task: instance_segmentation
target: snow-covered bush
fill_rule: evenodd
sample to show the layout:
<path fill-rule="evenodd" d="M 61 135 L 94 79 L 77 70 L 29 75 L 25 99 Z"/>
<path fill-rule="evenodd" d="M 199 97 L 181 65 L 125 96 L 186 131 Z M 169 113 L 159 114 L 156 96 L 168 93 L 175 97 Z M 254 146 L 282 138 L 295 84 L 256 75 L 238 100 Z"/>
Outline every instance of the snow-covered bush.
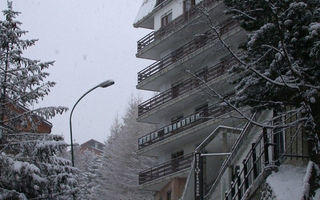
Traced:
<path fill-rule="evenodd" d="M 4 191 L 0 199 L 10 199 L 9 196 L 16 196 L 17 199 L 31 198 L 54 199 L 71 199 L 77 192 L 77 174 L 78 170 L 72 167 L 70 161 L 56 155 L 66 148 L 66 143 L 63 142 L 63 138 L 60 136 L 29 133 L 9 133 L 4 135 L 3 139 L 1 140 L 0 171 L 0 190 Z"/>

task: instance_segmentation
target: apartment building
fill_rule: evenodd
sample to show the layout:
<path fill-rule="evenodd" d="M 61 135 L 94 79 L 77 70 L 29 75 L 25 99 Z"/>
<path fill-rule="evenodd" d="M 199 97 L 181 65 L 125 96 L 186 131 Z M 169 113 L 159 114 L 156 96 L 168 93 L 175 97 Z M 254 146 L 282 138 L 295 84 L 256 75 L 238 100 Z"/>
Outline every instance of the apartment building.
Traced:
<path fill-rule="evenodd" d="M 134 27 L 150 29 L 150 33 L 137 42 L 137 52 L 136 57 L 155 61 L 139 72 L 137 89 L 141 90 L 154 91 L 156 95 L 140 104 L 138 108 L 138 121 L 146 123 L 156 124 L 158 128 L 138 139 L 138 154 L 148 156 L 154 156 L 158 158 L 159 164 L 139 173 L 139 183 L 141 189 L 155 192 L 154 200 L 203 199 L 242 199 L 246 193 L 247 198 L 251 198 L 259 188 L 259 184 L 254 184 L 261 172 L 265 178 L 270 172 L 265 172 L 263 166 L 269 163 L 277 164 L 285 149 L 283 145 L 288 131 L 282 130 L 281 136 L 256 128 L 245 120 L 239 118 L 238 113 L 223 104 L 220 99 L 213 95 L 209 87 L 213 88 L 226 98 L 234 94 L 232 81 L 239 76 L 228 72 L 234 61 L 210 28 L 205 13 L 210 17 L 218 28 L 223 39 L 236 53 L 240 54 L 238 47 L 246 38 L 246 32 L 240 28 L 238 23 L 225 13 L 225 6 L 222 1 L 214 0 L 144 0 L 134 23 Z M 271 119 L 275 116 L 271 110 L 259 114 L 249 115 L 260 121 L 266 121 Z M 293 148 L 301 153 L 300 158 L 307 157 L 307 145 L 302 141 Z M 274 141 L 278 146 L 268 145 Z M 261 151 L 260 147 L 269 149 Z M 248 187 L 251 192 L 248 196 Z M 242 112 L 247 112 L 245 107 Z M 254 189 L 252 185 L 258 185 Z"/>

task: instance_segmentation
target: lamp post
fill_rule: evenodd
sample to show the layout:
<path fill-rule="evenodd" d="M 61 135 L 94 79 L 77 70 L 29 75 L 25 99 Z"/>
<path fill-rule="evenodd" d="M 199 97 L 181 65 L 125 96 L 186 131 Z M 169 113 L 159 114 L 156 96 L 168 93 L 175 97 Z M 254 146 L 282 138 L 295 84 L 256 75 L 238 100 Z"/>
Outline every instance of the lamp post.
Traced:
<path fill-rule="evenodd" d="M 114 81 L 112 80 L 108 80 L 106 81 L 105 81 L 99 84 L 88 91 L 80 97 L 74 105 L 71 111 L 69 120 L 70 126 L 70 133 L 71 147 L 71 151 L 72 165 L 74 168 L 74 156 L 73 145 L 72 128 L 72 115 L 75 108 L 80 101 L 89 93 L 99 87 L 104 88 L 108 87 L 114 84 Z"/>

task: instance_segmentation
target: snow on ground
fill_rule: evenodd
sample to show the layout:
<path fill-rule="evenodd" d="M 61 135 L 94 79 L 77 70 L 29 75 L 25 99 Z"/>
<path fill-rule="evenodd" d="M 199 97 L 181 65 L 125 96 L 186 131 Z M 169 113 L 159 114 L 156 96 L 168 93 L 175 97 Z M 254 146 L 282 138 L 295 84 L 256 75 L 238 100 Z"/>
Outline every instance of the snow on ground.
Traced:
<path fill-rule="evenodd" d="M 135 20 L 134 23 L 136 23 L 142 19 L 150 13 L 151 13 L 154 8 L 156 4 L 156 0 L 143 0 L 142 6 L 140 8 L 137 15 Z"/>
<path fill-rule="evenodd" d="M 267 178 L 267 182 L 270 186 L 272 189 L 274 194 L 277 198 L 277 200 L 293 200 L 298 199 L 302 196 L 304 189 L 304 178 L 306 171 L 306 167 L 300 167 L 289 165 L 281 165 L 278 172 L 274 172 Z"/>

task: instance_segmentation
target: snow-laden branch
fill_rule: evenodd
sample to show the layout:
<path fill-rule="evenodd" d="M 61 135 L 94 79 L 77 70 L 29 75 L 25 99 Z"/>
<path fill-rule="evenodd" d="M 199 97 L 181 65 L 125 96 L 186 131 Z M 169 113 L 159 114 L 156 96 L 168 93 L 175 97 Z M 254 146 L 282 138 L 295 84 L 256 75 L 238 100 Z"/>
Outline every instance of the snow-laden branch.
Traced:
<path fill-rule="evenodd" d="M 258 20 L 254 17 L 253 17 L 246 13 L 240 10 L 233 8 L 229 9 L 229 11 L 233 12 L 238 13 L 242 16 L 247 17 L 249 19 L 254 20 L 252 21 L 256 21 Z"/>
<path fill-rule="evenodd" d="M 266 80 L 266 81 L 278 86 L 285 87 L 287 87 L 287 85 L 285 84 L 272 79 L 261 73 L 257 70 L 254 67 L 254 63 L 248 64 L 240 59 L 227 43 L 223 40 L 221 35 L 217 28 L 214 24 L 208 12 L 203 8 L 199 9 L 202 11 L 203 15 L 205 15 L 209 23 L 209 25 L 210 29 L 214 31 L 214 32 L 217 36 L 218 39 L 221 43 L 233 57 L 237 60 L 240 65 L 244 66 L 244 68 L 249 70 L 253 72 L 262 78 Z M 299 91 L 299 87 L 295 86 L 291 86 L 288 88 L 294 89 L 298 89 Z M 259 60 L 263 59 L 262 58 L 258 59 Z M 263 55 L 266 56 L 267 54 Z M 255 64 L 257 64 L 256 61 Z"/>
<path fill-rule="evenodd" d="M 39 108 L 32 110 L 27 111 L 17 115 L 11 118 L 3 120 L 2 123 L 4 123 L 4 124 L 13 120 L 15 120 L 24 117 L 29 116 L 33 114 L 39 115 L 42 117 L 46 118 L 50 118 L 56 115 L 57 114 L 61 114 L 66 111 L 68 110 L 68 108 L 59 106 L 61 107 L 45 107 Z"/>
<path fill-rule="evenodd" d="M 209 87 L 208 83 L 189 70 L 186 70 L 186 72 L 203 83 L 208 90 L 210 91 L 217 97 L 238 113 L 245 119 L 249 122 L 259 127 L 271 129 L 279 128 L 283 128 L 290 127 L 305 121 L 309 119 L 307 117 L 303 117 L 298 119 L 293 122 L 288 123 L 284 125 L 271 125 L 264 123 L 260 123 L 256 121 L 255 121 L 248 116 L 239 109 L 223 96 L 210 86 Z"/>

